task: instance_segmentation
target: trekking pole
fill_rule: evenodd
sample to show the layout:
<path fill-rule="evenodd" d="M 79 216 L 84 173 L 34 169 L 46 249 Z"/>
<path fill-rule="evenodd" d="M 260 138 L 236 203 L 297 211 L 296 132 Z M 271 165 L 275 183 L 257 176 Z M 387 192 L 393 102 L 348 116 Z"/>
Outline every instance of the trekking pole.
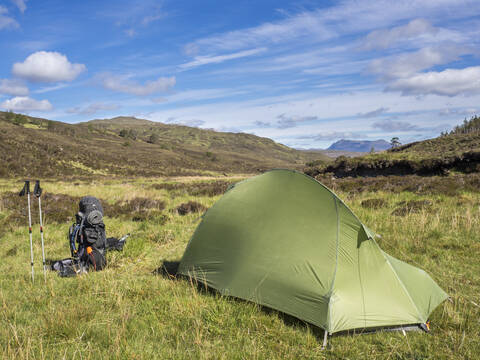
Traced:
<path fill-rule="evenodd" d="M 39 212 L 40 230 L 41 239 L 42 257 L 43 263 L 44 277 L 45 283 L 46 281 L 46 262 L 45 257 L 44 242 L 43 223 L 42 218 L 41 199 L 42 189 L 40 186 L 40 180 L 36 180 L 35 186 L 34 189 L 34 194 L 38 199 Z"/>
<path fill-rule="evenodd" d="M 28 205 L 29 230 L 30 247 L 31 253 L 31 259 L 32 279 L 32 284 L 34 281 L 34 273 L 33 252 L 32 231 L 31 219 L 30 200 L 30 181 L 26 180 L 23 188 L 19 194 L 19 196 L 24 196 L 25 194 L 27 195 Z"/>

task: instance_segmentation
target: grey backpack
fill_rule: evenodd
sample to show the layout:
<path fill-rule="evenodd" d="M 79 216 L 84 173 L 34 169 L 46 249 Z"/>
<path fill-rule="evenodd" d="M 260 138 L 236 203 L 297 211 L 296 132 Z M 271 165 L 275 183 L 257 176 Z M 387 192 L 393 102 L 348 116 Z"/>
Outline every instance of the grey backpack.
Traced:
<path fill-rule="evenodd" d="M 70 227 L 69 236 L 70 246 L 72 257 L 89 263 L 97 270 L 101 270 L 106 264 L 105 255 L 106 241 L 105 226 L 103 222 L 103 209 L 99 200 L 92 196 L 86 196 L 81 199 L 79 205 L 79 211 L 76 215 L 76 222 Z"/>

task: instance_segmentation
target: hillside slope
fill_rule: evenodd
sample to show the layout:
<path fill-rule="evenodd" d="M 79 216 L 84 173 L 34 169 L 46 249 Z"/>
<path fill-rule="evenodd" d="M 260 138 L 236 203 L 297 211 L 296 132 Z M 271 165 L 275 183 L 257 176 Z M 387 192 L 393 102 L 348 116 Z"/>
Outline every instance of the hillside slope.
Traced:
<path fill-rule="evenodd" d="M 257 158 L 273 159 L 288 163 L 296 163 L 300 160 L 312 157 L 313 153 L 304 153 L 275 142 L 268 138 L 259 137 L 251 134 L 241 133 L 219 132 L 213 130 L 179 125 L 166 124 L 130 117 L 117 117 L 112 119 L 94 120 L 85 123 L 81 123 L 77 126 L 90 126 L 104 133 L 113 135 L 124 134 L 126 138 L 135 138 L 139 140 L 156 144 L 168 149 L 188 149 L 197 151 L 217 153 L 226 152 Z"/>
<path fill-rule="evenodd" d="M 199 175 L 211 172 L 248 173 L 275 167 L 299 168 L 307 161 L 312 158 L 313 154 L 301 152 L 267 139 L 248 134 L 224 133 L 175 125 L 169 125 L 132 118 L 117 118 L 77 124 L 70 124 L 22 115 L 0 112 L 0 177 L 34 176 L 39 177 L 88 176 L 94 175 L 147 176 L 182 175 Z"/>
<path fill-rule="evenodd" d="M 334 163 L 308 167 L 304 170 L 308 175 L 316 176 L 320 174 L 332 173 L 337 177 L 360 176 L 399 175 L 444 175 L 451 171 L 456 171 L 465 173 L 480 172 L 480 132 L 472 132 L 470 133 L 453 133 L 436 138 L 412 143 L 377 154 L 369 154 L 359 157 L 350 158 L 342 157 L 337 158 Z"/>

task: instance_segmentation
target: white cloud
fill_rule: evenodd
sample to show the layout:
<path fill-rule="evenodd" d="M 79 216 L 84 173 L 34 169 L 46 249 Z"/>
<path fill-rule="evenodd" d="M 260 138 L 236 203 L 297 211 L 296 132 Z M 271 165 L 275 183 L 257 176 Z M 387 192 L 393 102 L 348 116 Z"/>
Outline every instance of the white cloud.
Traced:
<path fill-rule="evenodd" d="M 27 0 L 11 0 L 18 8 L 20 10 L 23 14 L 27 7 L 26 4 Z"/>
<path fill-rule="evenodd" d="M 18 80 L 14 79 L 0 79 L 0 94 L 5 94 L 15 96 L 24 96 L 28 95 L 29 91 L 28 87 L 25 84 Z"/>
<path fill-rule="evenodd" d="M 18 96 L 7 100 L 1 103 L 0 106 L 2 108 L 13 111 L 47 111 L 53 108 L 51 104 L 48 100 L 37 100 L 24 96 Z"/>
<path fill-rule="evenodd" d="M 86 66 L 83 64 L 74 64 L 70 63 L 65 55 L 55 52 L 40 51 L 32 54 L 26 58 L 24 62 L 13 64 L 12 73 L 16 76 L 26 79 L 33 82 L 47 82 L 70 81 L 74 80 L 78 75 L 86 70 Z"/>
<path fill-rule="evenodd" d="M 188 69 L 208 64 L 215 63 L 220 63 L 229 60 L 241 58 L 258 54 L 265 51 L 265 48 L 257 48 L 259 49 L 254 49 L 242 51 L 236 53 L 224 55 L 216 56 L 196 56 L 193 61 L 179 65 L 180 69 Z"/>
<path fill-rule="evenodd" d="M 164 92 L 173 87 L 176 83 L 176 79 L 174 76 L 170 77 L 161 77 L 156 80 L 146 81 L 143 85 L 137 82 L 128 79 L 128 77 L 122 76 L 118 76 L 108 73 L 106 73 L 100 76 L 100 80 L 104 88 L 115 91 L 141 96 L 145 96 L 160 92 Z"/>
<path fill-rule="evenodd" d="M 447 64 L 458 59 L 462 55 L 471 53 L 475 51 L 469 48 L 449 44 L 437 47 L 427 47 L 414 52 L 405 53 L 389 57 L 373 60 L 368 67 L 369 72 L 381 75 L 385 80 L 411 76 L 419 71 L 428 69 L 434 66 L 439 65 Z"/>
<path fill-rule="evenodd" d="M 363 50 L 382 49 L 386 49 L 396 42 L 410 39 L 427 34 L 436 34 L 439 30 L 434 27 L 425 19 L 416 19 L 411 21 L 406 25 L 395 27 L 391 29 L 376 30 L 368 34 L 368 35 L 362 42 L 360 48 Z"/>
<path fill-rule="evenodd" d="M 399 91 L 404 95 L 423 95 L 432 94 L 444 96 L 454 96 L 463 94 L 467 95 L 480 92 L 480 66 L 475 66 L 462 69 L 448 69 L 438 72 L 430 72 L 417 74 L 410 77 L 399 79 L 391 83 L 386 89 L 389 91 Z"/>
<path fill-rule="evenodd" d="M 92 115 L 100 111 L 105 111 L 118 109 L 120 107 L 119 106 L 115 104 L 97 103 L 93 103 L 86 106 L 80 107 L 74 107 L 66 110 L 67 114 L 68 113 L 83 115 Z"/>
<path fill-rule="evenodd" d="M 3 29 L 14 28 L 18 28 L 19 26 L 18 22 L 14 19 L 8 16 L 8 9 L 5 7 L 0 5 L 0 30 Z"/>

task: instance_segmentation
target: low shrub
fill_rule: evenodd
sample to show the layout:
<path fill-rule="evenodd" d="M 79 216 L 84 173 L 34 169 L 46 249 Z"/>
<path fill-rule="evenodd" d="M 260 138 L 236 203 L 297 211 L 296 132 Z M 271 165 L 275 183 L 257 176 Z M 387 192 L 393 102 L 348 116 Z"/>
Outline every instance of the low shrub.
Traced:
<path fill-rule="evenodd" d="M 361 202 L 361 206 L 364 208 L 371 209 L 378 209 L 383 207 L 386 205 L 386 201 L 383 199 L 378 198 L 374 198 L 372 199 L 368 199 L 364 200 Z"/>
<path fill-rule="evenodd" d="M 177 213 L 182 216 L 186 215 L 190 213 L 196 213 L 206 211 L 207 209 L 205 206 L 197 202 L 193 201 L 190 201 L 186 203 L 182 203 L 181 205 L 176 208 Z"/>

